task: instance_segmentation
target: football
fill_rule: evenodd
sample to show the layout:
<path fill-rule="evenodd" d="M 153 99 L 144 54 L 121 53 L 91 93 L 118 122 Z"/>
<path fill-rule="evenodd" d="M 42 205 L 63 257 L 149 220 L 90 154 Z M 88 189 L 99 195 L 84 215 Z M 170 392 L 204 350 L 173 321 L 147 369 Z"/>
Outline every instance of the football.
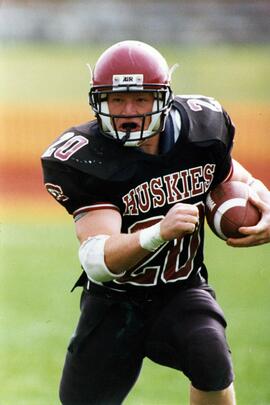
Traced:
<path fill-rule="evenodd" d="M 228 238 L 241 238 L 245 236 L 238 231 L 239 227 L 246 226 L 253 226 L 257 224 L 260 219 L 260 213 L 256 207 L 248 200 L 250 192 L 250 187 L 245 183 L 238 181 L 228 181 L 230 182 L 222 183 L 208 193 L 206 200 L 206 219 L 211 230 L 220 238 L 224 240 Z"/>

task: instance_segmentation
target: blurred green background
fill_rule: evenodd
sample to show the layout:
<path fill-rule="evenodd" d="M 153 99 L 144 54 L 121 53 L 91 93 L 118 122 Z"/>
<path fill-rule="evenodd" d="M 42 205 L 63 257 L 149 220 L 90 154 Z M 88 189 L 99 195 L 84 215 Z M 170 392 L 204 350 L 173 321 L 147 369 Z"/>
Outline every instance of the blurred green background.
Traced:
<path fill-rule="evenodd" d="M 39 157 L 48 144 L 61 132 L 71 125 L 89 120 L 90 112 L 87 102 L 89 75 L 86 63 L 93 65 L 97 57 L 113 41 L 104 43 L 59 43 L 44 41 L 2 41 L 0 45 L 0 217 L 0 262 L 1 266 L 0 277 L 0 405 L 58 405 L 58 386 L 67 344 L 74 330 L 79 314 L 79 289 L 71 294 L 70 290 L 80 271 L 77 255 L 78 244 L 75 237 L 72 220 L 43 189 Z M 205 44 L 159 43 L 151 43 L 160 49 L 170 64 L 180 63 L 172 79 L 175 93 L 190 94 L 204 94 L 216 97 L 229 112 L 237 126 L 235 156 L 270 186 L 269 164 L 270 148 L 269 134 L 270 86 L 269 72 L 270 64 L 270 45 L 266 43 L 250 43 L 233 44 L 229 42 Z M 216 290 L 218 299 L 225 312 L 229 324 L 228 337 L 233 354 L 236 376 L 237 405 L 270 405 L 269 368 L 270 353 L 269 278 L 270 250 L 269 245 L 248 249 L 233 249 L 228 247 L 207 229 L 206 260 L 210 275 L 210 282 Z M 189 384 L 181 373 L 145 361 L 139 380 L 124 405 L 187 405 Z"/>
<path fill-rule="evenodd" d="M 0 83 L 0 91 L 1 97 L 5 102 L 28 103 L 81 102 L 83 108 L 87 98 L 89 71 L 86 65 L 88 63 L 93 67 L 97 58 L 112 43 L 95 45 L 79 44 L 75 45 L 67 44 L 60 45 L 43 43 L 10 43 L 1 45 L 1 69 L 2 79 Z M 169 65 L 180 64 L 173 74 L 173 86 L 175 93 L 186 94 L 211 94 L 223 102 L 264 102 L 269 103 L 270 97 L 269 91 L 270 86 L 269 67 L 269 45 L 237 45 L 233 46 L 229 44 L 205 46 L 205 45 L 196 46 L 153 44 L 165 55 Z"/>

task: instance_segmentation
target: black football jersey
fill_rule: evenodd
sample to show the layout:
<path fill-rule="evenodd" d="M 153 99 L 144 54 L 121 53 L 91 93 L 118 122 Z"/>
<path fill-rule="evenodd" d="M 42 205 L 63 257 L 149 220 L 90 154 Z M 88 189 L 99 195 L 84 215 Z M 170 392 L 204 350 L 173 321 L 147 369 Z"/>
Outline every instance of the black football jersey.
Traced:
<path fill-rule="evenodd" d="M 160 153 L 156 155 L 147 154 L 137 147 L 126 147 L 114 140 L 108 138 L 101 134 L 96 120 L 71 128 L 65 132 L 43 153 L 42 160 L 45 186 L 50 194 L 77 219 L 83 212 L 102 208 L 117 209 L 122 215 L 122 233 L 131 233 L 154 224 L 162 219 L 174 204 L 181 202 L 197 205 L 200 213 L 200 225 L 194 233 L 181 239 L 167 242 L 132 269 L 128 270 L 122 278 L 104 284 L 109 287 L 120 289 L 131 289 L 141 287 L 154 287 L 182 283 L 193 277 L 201 271 L 206 272 L 203 260 L 204 218 L 205 198 L 210 189 L 230 176 L 231 170 L 231 150 L 234 134 L 234 128 L 228 115 L 214 99 L 201 96 L 176 96 L 163 133 L 160 136 Z"/>

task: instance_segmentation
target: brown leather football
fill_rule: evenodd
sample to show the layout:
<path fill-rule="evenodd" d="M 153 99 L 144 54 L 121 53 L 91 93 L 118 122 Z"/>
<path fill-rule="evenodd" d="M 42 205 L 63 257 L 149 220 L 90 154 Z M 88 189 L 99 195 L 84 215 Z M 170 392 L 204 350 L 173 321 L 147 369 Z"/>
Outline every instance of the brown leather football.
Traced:
<path fill-rule="evenodd" d="M 238 181 L 229 181 L 219 185 L 214 189 L 209 192 L 206 201 L 206 218 L 209 226 L 214 233 L 220 238 L 225 240 L 228 238 L 241 238 L 245 236 L 238 231 L 239 227 L 246 226 L 253 226 L 257 224 L 260 219 L 260 213 L 256 207 L 249 202 L 250 188 L 246 183 Z"/>

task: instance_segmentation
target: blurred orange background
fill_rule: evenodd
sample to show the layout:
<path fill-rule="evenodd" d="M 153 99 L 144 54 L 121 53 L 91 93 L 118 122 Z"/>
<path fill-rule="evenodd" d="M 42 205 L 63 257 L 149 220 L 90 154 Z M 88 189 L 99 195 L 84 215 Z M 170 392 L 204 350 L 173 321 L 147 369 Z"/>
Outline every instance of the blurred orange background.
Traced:
<path fill-rule="evenodd" d="M 91 117 L 89 107 L 79 107 L 78 103 L 59 106 L 59 104 L 51 105 L 17 105 L 11 104 L 1 105 L 0 122 L 0 133 L 8 135 L 0 138 L 0 187 L 1 193 L 0 206 L 3 217 L 11 221 L 19 219 L 16 213 L 20 213 L 20 221 L 24 218 L 23 212 L 29 218 L 29 210 L 33 213 L 33 217 L 43 219 L 51 218 L 52 214 L 56 215 L 58 219 L 66 218 L 66 213 L 44 190 L 42 180 L 42 173 L 40 163 L 40 156 L 47 147 L 59 134 L 72 125 L 88 121 Z M 266 104 L 242 104 L 232 103 L 225 106 L 236 126 L 236 135 L 233 156 L 257 177 L 263 180 L 268 187 L 270 187 L 269 163 L 270 141 L 268 134 L 270 123 L 270 107 Z"/>

